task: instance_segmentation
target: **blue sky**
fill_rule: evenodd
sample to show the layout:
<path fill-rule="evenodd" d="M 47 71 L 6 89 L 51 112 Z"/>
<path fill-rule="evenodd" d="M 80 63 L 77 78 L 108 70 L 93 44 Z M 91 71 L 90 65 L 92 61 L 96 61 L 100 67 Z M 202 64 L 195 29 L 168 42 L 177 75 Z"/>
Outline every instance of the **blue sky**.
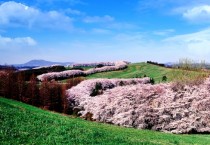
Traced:
<path fill-rule="evenodd" d="M 108 61 L 125 60 L 133 62 L 138 62 L 150 60 L 161 62 L 175 62 L 182 58 L 190 58 L 194 60 L 205 60 L 210 62 L 210 0 L 128 0 L 124 1 L 120 0 L 32 0 L 22 0 L 10 1 L 0 0 L 0 64 L 6 64 L 23 63 L 33 59 L 43 59 L 53 61 L 93 62 L 102 61 Z"/>

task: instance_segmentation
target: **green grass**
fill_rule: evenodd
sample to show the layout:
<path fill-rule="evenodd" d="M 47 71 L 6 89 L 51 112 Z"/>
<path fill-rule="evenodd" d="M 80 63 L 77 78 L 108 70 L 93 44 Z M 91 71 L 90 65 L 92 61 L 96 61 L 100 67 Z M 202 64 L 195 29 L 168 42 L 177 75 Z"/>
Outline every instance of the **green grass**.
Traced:
<path fill-rule="evenodd" d="M 194 144 L 201 145 L 205 145 L 210 144 L 210 135 L 177 135 L 158 132 L 145 130 L 140 130 L 129 128 L 125 128 L 106 124 L 86 121 L 78 118 L 74 118 L 69 116 L 65 116 L 60 114 L 46 111 L 15 101 L 3 98 L 0 98 L 0 144 L 3 145 L 12 144 L 10 145 L 25 144 L 35 144 L 39 145 L 46 144 L 65 144 L 74 145 L 85 144 L 83 145 L 92 144 L 111 144 L 115 145 L 120 144 L 125 145 L 129 144 L 156 145 L 160 144 L 167 145 L 179 144 L 180 145 L 190 145 Z"/>
<path fill-rule="evenodd" d="M 106 72 L 98 73 L 94 74 L 84 77 L 84 79 L 106 78 L 111 78 L 109 79 L 116 78 L 141 78 L 145 76 L 149 77 L 154 79 L 155 83 L 159 83 L 164 81 L 162 79 L 164 75 L 165 76 L 167 77 L 167 82 L 173 81 L 175 80 L 179 80 L 180 78 L 187 77 L 188 79 L 192 79 L 203 74 L 209 74 L 208 72 L 192 71 L 187 71 L 179 69 L 174 69 L 162 67 L 155 65 L 150 64 L 142 62 L 143 63 L 133 63 L 128 65 L 128 68 L 127 68 L 123 70 Z M 60 82 L 66 83 L 67 79 L 63 80 Z M 87 66 L 86 70 L 89 69 Z"/>
<path fill-rule="evenodd" d="M 98 73 L 88 76 L 87 77 L 88 79 L 97 78 L 129 78 L 144 77 L 145 75 L 150 77 L 154 78 L 155 82 L 159 82 L 162 81 L 162 77 L 165 75 L 167 75 L 171 70 L 172 69 L 163 68 L 165 67 L 160 67 L 158 66 L 145 63 L 135 63 L 128 65 L 128 68 L 124 70 L 108 72 Z"/>
<path fill-rule="evenodd" d="M 144 77 L 145 75 L 154 79 L 156 84 L 157 83 L 163 82 L 162 81 L 163 76 L 167 76 L 167 81 L 169 82 L 173 80 L 179 79 L 183 74 L 190 78 L 191 79 L 194 77 L 201 75 L 201 73 L 202 72 L 191 71 L 187 71 L 189 73 L 182 73 L 186 71 L 179 69 L 174 69 L 162 67 L 146 63 L 135 63 L 128 65 L 128 68 L 123 70 L 117 71 L 106 72 L 93 74 L 86 77 L 87 79 L 100 78 L 135 78 Z M 207 72 L 203 73 L 202 74 L 206 74 Z"/>

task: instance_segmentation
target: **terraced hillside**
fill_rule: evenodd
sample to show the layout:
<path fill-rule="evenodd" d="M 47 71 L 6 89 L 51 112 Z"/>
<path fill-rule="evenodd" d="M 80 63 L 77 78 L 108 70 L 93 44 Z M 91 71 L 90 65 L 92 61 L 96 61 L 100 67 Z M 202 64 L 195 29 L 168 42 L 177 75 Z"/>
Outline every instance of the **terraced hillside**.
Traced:
<path fill-rule="evenodd" d="M 158 145 L 170 145 L 177 144 L 194 145 L 192 144 L 206 145 L 210 144 L 210 135 L 176 135 L 157 132 L 144 130 L 139 130 L 128 128 L 124 128 L 116 126 L 86 121 L 78 118 L 74 118 L 51 112 L 46 111 L 18 102 L 10 100 L 4 98 L 0 98 L 0 144 L 4 145 L 5 144 L 78 144 L 114 144 L 112 145 L 121 144 Z"/>

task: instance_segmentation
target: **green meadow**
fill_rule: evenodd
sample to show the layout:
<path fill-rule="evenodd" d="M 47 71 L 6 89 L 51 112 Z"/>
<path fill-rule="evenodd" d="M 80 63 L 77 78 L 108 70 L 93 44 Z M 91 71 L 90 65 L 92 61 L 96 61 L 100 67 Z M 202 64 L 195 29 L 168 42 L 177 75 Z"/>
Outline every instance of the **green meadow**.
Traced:
<path fill-rule="evenodd" d="M 77 145 L 81 144 L 88 145 L 86 144 L 109 145 L 126 144 L 149 145 L 194 145 L 192 144 L 201 145 L 205 145 L 210 144 L 210 135 L 178 135 L 153 131 L 145 130 L 140 130 L 131 128 L 127 128 L 111 125 L 83 120 L 79 118 L 74 118 L 74 117 L 47 111 L 19 102 L 3 98 L 0 98 L 0 144 L 3 145 L 32 144 L 36 145 L 49 144 L 62 144 Z"/>

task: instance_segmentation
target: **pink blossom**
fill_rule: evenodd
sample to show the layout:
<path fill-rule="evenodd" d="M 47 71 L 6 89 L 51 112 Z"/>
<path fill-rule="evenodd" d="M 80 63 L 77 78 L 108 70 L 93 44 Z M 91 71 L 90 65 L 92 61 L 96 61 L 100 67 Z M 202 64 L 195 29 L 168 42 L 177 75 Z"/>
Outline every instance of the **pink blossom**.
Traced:
<path fill-rule="evenodd" d="M 128 62 L 123 61 L 119 61 L 114 63 L 113 62 L 114 66 L 105 66 L 100 68 L 96 68 L 90 69 L 86 71 L 76 70 L 71 70 L 60 72 L 55 72 L 47 73 L 37 76 L 38 80 L 43 81 L 45 79 L 50 80 L 55 79 L 59 79 L 63 78 L 63 79 L 75 76 L 81 76 L 88 75 L 101 72 L 113 71 L 118 70 L 125 69 L 127 67 L 128 63 Z M 103 63 L 108 65 L 111 63 Z"/>
<path fill-rule="evenodd" d="M 66 70 L 68 71 L 56 72 L 47 73 L 37 76 L 37 77 L 38 80 L 42 81 L 46 79 L 49 80 L 56 79 L 65 78 L 77 76 L 80 76 L 84 75 L 84 72 L 80 70 Z"/>
<path fill-rule="evenodd" d="M 116 64 L 112 62 L 99 62 L 97 63 L 82 63 L 74 64 L 71 66 L 76 67 L 96 67 L 98 65 L 109 66 L 113 66 Z"/>
<path fill-rule="evenodd" d="M 114 65 L 115 66 L 105 66 L 100 68 L 96 68 L 90 69 L 86 71 L 85 72 L 86 75 L 88 75 L 101 72 L 114 71 L 122 69 L 125 69 L 126 68 L 128 63 L 124 61 L 117 61 L 119 62 L 115 62 Z"/>
<path fill-rule="evenodd" d="M 149 129 L 175 133 L 191 133 L 195 132 L 200 133 L 210 133 L 210 77 L 204 83 L 197 86 L 185 86 L 182 90 L 176 91 L 172 90 L 173 84 L 158 84 L 154 85 L 148 84 L 149 78 L 144 79 L 98 79 L 83 81 L 83 82 L 67 91 L 69 97 L 70 107 L 74 109 L 74 107 L 79 107 L 81 116 L 85 118 L 88 113 L 93 114 L 92 119 L 97 121 L 110 123 L 127 127 L 133 127 L 141 129 Z M 91 98 L 90 93 L 94 88 L 96 83 L 101 83 L 102 85 L 103 94 L 92 97 Z M 123 81 L 123 85 L 119 85 L 119 81 Z M 136 81 L 136 83 L 132 83 L 132 81 Z"/>

